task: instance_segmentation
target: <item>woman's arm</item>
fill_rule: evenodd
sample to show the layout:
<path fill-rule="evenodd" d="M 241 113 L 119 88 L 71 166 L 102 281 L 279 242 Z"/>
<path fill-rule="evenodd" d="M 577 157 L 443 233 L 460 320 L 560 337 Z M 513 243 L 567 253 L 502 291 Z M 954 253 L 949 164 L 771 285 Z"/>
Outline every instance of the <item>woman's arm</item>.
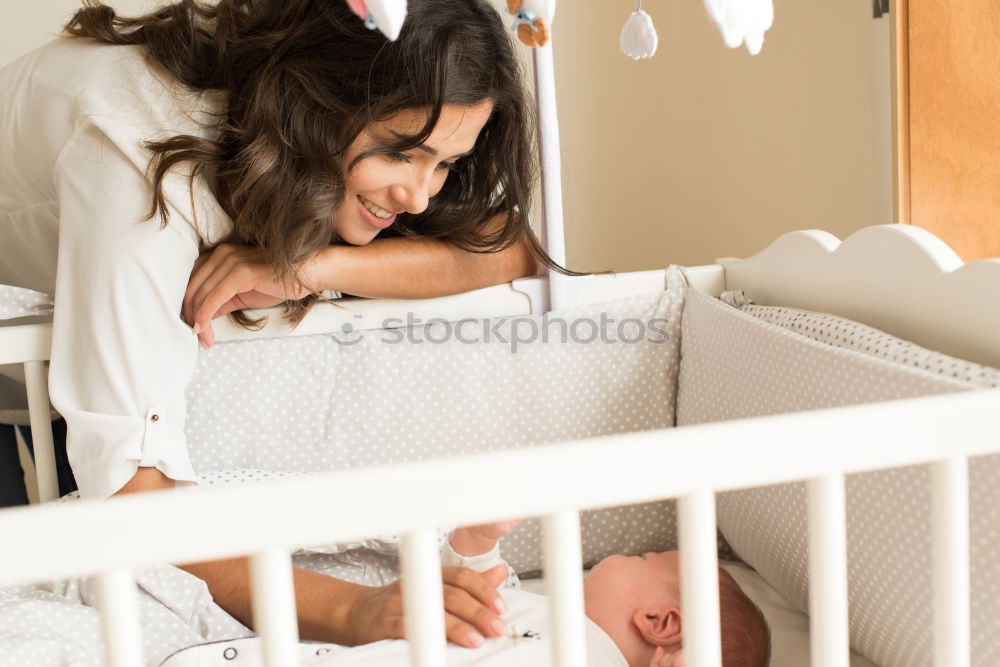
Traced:
<path fill-rule="evenodd" d="M 494 253 L 480 253 L 467 251 L 448 241 L 422 238 L 376 239 L 365 246 L 336 245 L 320 250 L 303 268 L 298 278 L 299 287 L 292 289 L 276 282 L 272 271 L 253 249 L 224 243 L 201 258 L 195 266 L 183 302 L 182 317 L 194 330 L 205 348 L 214 344 L 213 319 L 238 309 L 276 305 L 287 299 L 300 298 L 311 291 L 335 290 L 353 295 L 372 298 L 427 298 L 449 295 L 508 282 L 520 277 L 535 275 L 540 267 L 526 242 L 521 241 L 502 251 Z M 487 233 L 496 227 L 495 220 L 487 228 Z"/>
<path fill-rule="evenodd" d="M 323 250 L 310 268 L 312 279 L 321 290 L 333 289 L 353 295 L 372 298 L 427 298 L 449 295 L 509 282 L 517 278 L 535 275 L 540 267 L 524 241 L 496 253 L 473 253 L 446 241 L 417 238 L 376 239 L 366 246 L 331 246 Z"/>
<path fill-rule="evenodd" d="M 404 633 L 402 590 L 399 582 L 378 588 L 363 586 L 293 567 L 293 581 L 300 638 L 348 645 L 357 645 L 389 638 L 402 638 Z M 446 618 L 446 636 L 449 641 L 470 648 L 481 644 L 484 636 L 498 636 L 507 629 L 498 630 L 493 624 L 500 618 L 497 611 L 504 608 L 497 588 L 507 573 L 500 571 L 482 574 L 466 568 L 447 567 L 442 570 Z M 249 563 L 245 557 L 180 565 L 180 568 L 205 581 L 215 602 L 246 626 L 253 628 Z M 155 468 L 139 468 L 134 476 L 116 495 L 135 492 L 172 489 L 175 483 Z"/>

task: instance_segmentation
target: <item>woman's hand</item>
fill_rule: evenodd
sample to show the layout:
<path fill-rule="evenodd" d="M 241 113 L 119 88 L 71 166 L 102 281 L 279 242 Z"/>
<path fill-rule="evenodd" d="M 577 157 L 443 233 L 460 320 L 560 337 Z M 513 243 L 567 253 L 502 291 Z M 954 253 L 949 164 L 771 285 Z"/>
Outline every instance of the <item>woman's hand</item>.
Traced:
<path fill-rule="evenodd" d="M 300 299 L 312 292 L 298 278 L 292 288 L 276 280 L 273 269 L 261 257 L 258 251 L 248 247 L 232 244 L 222 244 L 201 255 L 195 263 L 183 301 L 182 318 L 194 331 L 205 349 L 213 346 L 215 338 L 210 324 L 213 319 L 240 309 L 270 307 L 288 300 Z"/>
<path fill-rule="evenodd" d="M 442 576 L 445 610 L 445 627 L 447 639 L 460 646 L 475 648 L 482 644 L 485 637 L 499 637 L 506 631 L 506 625 L 499 616 L 505 607 L 496 589 L 507 577 L 507 565 L 499 565 L 481 574 L 467 568 L 442 567 Z M 401 581 L 386 586 L 369 590 L 352 608 L 347 619 L 348 633 L 357 645 L 389 638 L 405 638 Z"/>

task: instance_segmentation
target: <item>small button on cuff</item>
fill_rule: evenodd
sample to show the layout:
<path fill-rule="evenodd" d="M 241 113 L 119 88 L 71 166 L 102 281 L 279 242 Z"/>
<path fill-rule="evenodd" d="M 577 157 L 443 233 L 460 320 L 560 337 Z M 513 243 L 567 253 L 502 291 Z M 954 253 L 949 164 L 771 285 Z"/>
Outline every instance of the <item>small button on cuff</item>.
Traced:
<path fill-rule="evenodd" d="M 158 414 L 154 414 L 150 417 L 151 421 L 155 422 L 159 421 L 159 417 L 160 418 Z"/>

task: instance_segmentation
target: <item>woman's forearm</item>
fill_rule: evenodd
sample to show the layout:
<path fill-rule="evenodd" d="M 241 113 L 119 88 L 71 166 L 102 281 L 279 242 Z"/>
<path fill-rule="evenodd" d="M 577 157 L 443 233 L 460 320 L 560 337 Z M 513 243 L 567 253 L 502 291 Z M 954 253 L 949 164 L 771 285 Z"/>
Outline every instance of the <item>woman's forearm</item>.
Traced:
<path fill-rule="evenodd" d="M 447 241 L 417 238 L 389 238 L 375 240 L 364 246 L 331 246 L 322 251 L 314 266 L 315 284 L 321 290 L 335 290 L 360 297 L 417 299 L 449 295 L 509 282 L 517 278 L 536 274 L 539 267 L 524 241 L 498 253 L 477 253 L 466 251 Z"/>
<path fill-rule="evenodd" d="M 348 618 L 353 604 L 366 587 L 294 567 L 293 576 L 300 638 L 349 645 L 359 644 L 359 638 L 352 634 Z M 180 567 L 205 581 L 214 599 L 220 606 L 246 626 L 254 627 L 252 618 L 250 580 L 248 558 L 234 558 L 223 560 L 184 565 Z"/>
<path fill-rule="evenodd" d="M 300 637 L 348 645 L 384 638 L 380 636 L 366 638 L 358 635 L 351 618 L 351 613 L 363 593 L 372 590 L 366 587 L 297 568 L 293 572 L 293 578 Z M 187 564 L 179 567 L 205 581 L 214 599 L 221 607 L 248 627 L 253 627 L 252 618 L 250 577 L 247 557 Z M 121 495 L 147 491 L 166 490 L 174 487 L 174 482 L 156 468 L 138 468 L 136 474 L 116 495 Z"/>

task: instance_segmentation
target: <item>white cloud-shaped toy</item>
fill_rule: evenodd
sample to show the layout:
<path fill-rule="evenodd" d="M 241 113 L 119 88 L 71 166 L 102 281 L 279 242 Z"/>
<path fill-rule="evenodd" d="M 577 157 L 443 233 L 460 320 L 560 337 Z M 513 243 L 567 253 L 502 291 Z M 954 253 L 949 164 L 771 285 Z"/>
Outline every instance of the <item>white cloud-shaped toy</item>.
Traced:
<path fill-rule="evenodd" d="M 636 60 L 651 57 L 655 54 L 658 43 L 658 37 L 651 18 L 645 11 L 637 10 L 631 14 L 622 30 L 620 37 L 620 49 L 627 56 Z"/>
<path fill-rule="evenodd" d="M 773 25 L 774 13 L 772 0 L 704 0 L 706 10 L 710 18 L 722 34 L 724 41 L 729 48 L 736 48 L 743 43 L 751 55 L 757 55 L 762 48 L 765 32 Z"/>

